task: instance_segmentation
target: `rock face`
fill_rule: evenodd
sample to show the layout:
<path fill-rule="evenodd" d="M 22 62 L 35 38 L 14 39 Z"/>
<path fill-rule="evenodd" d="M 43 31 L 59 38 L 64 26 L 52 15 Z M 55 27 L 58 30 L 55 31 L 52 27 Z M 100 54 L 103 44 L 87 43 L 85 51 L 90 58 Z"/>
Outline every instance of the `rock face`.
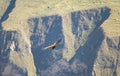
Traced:
<path fill-rule="evenodd" d="M 24 76 L 28 75 L 31 76 L 35 76 L 35 69 L 32 56 L 29 44 L 27 44 L 25 40 L 22 38 L 24 38 L 21 34 L 16 31 L 3 31 L 1 32 L 0 33 L 0 41 L 1 39 L 0 44 L 1 42 L 0 47 L 0 68 L 1 66 L 0 71 L 0 75 L 3 76 Z"/>
<path fill-rule="evenodd" d="M 29 42 L 23 34 L 21 34 L 21 32 L 19 30 L 15 31 L 6 31 L 2 29 L 2 22 L 4 22 L 9 16 L 10 12 L 12 12 L 12 11 L 15 6 L 15 4 L 16 0 L 12 0 L 7 2 L 9 3 L 7 10 L 6 8 L 6 11 L 2 11 L 5 13 L 1 16 L 0 21 L 0 76 L 28 76 L 26 75 L 31 76 L 36 76 L 36 72 L 35 74 L 36 70 L 34 64 L 33 57 L 31 51 L 31 46 Z"/>
<path fill-rule="evenodd" d="M 98 55 L 95 61 L 94 66 L 94 70 L 96 74 L 96 75 L 101 76 L 107 76 L 105 75 L 110 76 L 119 76 L 120 75 L 118 71 L 120 70 L 120 57 L 119 59 L 120 55 L 120 52 L 119 54 L 120 48 L 119 49 L 120 41 L 120 37 L 116 37 L 108 38 L 110 37 L 105 37 L 101 45 L 100 46 L 99 50 L 98 51 Z"/>
<path fill-rule="evenodd" d="M 26 23 L 29 25 L 24 25 L 24 26 L 29 28 L 22 30 L 9 31 L 3 30 L 1 27 L 0 36 L 0 76 L 119 76 L 120 74 L 119 72 L 120 68 L 120 37 L 111 37 L 113 38 L 108 37 L 104 34 L 104 30 L 100 27 L 103 22 L 110 16 L 110 8 L 106 7 L 100 7 L 102 8 L 97 8 L 72 12 L 64 16 L 59 15 L 59 14 L 48 16 L 42 16 L 32 17 L 28 19 Z M 44 50 L 44 47 L 51 45 L 51 44 L 60 39 L 62 39 L 62 40 L 55 49 L 50 49 Z M 6 17 L 4 13 L 5 16 L 1 17 L 0 25 L 5 20 L 10 12 L 8 12 Z M 14 0 L 10 0 L 14 3 L 16 1 Z M 11 10 L 12 10 L 14 6 L 11 6 Z"/>

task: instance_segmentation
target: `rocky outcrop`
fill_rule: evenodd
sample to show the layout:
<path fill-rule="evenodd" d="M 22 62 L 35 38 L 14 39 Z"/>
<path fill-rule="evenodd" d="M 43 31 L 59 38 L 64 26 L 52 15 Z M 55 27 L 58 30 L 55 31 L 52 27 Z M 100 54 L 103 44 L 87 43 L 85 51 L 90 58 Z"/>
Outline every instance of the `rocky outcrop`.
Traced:
<path fill-rule="evenodd" d="M 15 31 L 8 31 L 2 30 L 2 22 L 4 22 L 9 16 L 9 15 L 12 11 L 15 6 L 15 4 L 16 0 L 10 0 L 9 6 L 7 8 L 2 16 L 1 15 L 0 22 L 0 76 L 36 76 L 36 70 L 34 66 L 33 56 L 32 55 L 31 50 L 31 46 L 29 42 L 29 39 L 26 39 L 26 35 L 25 37 L 19 30 Z M 8 0 L 7 2 L 9 2 Z"/>
<path fill-rule="evenodd" d="M 14 31 L 9 31 L 1 30 L 0 33 L 0 76 L 119 76 L 120 58 L 120 52 L 119 54 L 120 46 L 120 41 L 119 37 L 115 37 L 111 38 L 106 36 L 104 33 L 104 31 L 101 27 L 102 23 L 109 17 L 110 13 L 110 8 L 106 7 L 100 7 L 102 8 L 97 8 L 85 10 L 76 11 L 69 13 L 66 15 L 62 16 L 58 14 L 49 16 L 36 16 L 31 18 L 31 16 L 27 21 L 25 25 L 23 20 L 23 24 L 26 29 L 22 29 Z M 17 0 L 11 0 L 10 6 L 9 7 L 1 18 L 0 25 L 9 17 L 9 13 L 12 11 L 15 6 L 15 1 Z M 60 39 L 62 39 L 62 40 L 54 50 L 53 49 L 49 49 L 45 50 L 43 48 L 49 45 Z"/>
<path fill-rule="evenodd" d="M 120 41 L 119 37 L 110 37 L 112 38 L 108 37 L 105 37 L 99 49 L 97 57 L 94 64 L 94 70 L 97 76 L 119 76 L 118 70 L 119 72 L 120 68 L 120 57 L 119 59 L 120 55 L 120 51 L 119 53 L 120 50 L 119 45 Z"/>
<path fill-rule="evenodd" d="M 86 10 L 81 11 L 73 12 L 71 14 L 64 17 L 62 17 L 58 15 L 49 16 L 32 18 L 28 20 L 28 23 L 30 27 L 31 36 L 30 38 L 32 45 L 32 52 L 34 57 L 34 61 L 36 66 L 37 72 L 38 75 L 47 76 L 57 76 L 55 75 L 61 76 L 65 76 L 69 75 L 70 76 L 74 75 L 77 76 L 81 75 L 86 76 L 92 76 L 93 69 L 94 63 L 96 59 L 98 52 L 99 49 L 105 37 L 104 34 L 103 30 L 100 27 L 101 24 L 109 17 L 110 13 L 110 9 L 108 7 L 104 7 L 102 8 Z M 62 42 L 57 46 L 55 50 L 49 49 L 46 51 L 43 50 L 44 47 L 51 44 L 58 39 L 62 39 Z M 61 68 L 64 67 L 66 68 Z"/>
<path fill-rule="evenodd" d="M 33 62 L 34 64 L 31 52 L 30 45 L 25 42 L 27 41 L 25 41 L 23 36 L 19 33 L 21 32 L 13 31 L 3 31 L 1 32 L 0 33 L 0 44 L 1 42 L 0 47 L 0 68 L 1 66 L 0 71 L 0 75 L 3 76 L 23 76 L 30 75 L 28 76 L 33 76 L 37 75 L 35 73 L 35 70 L 36 72 Z"/>

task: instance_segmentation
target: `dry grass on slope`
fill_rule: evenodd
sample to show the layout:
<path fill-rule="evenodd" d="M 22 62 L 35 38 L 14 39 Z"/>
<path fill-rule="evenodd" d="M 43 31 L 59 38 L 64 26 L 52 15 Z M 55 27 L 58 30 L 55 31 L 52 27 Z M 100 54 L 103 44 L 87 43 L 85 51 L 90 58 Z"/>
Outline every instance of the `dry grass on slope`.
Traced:
<path fill-rule="evenodd" d="M 109 2 L 108 6 L 111 8 L 111 14 L 109 18 L 104 22 L 102 26 L 104 30 L 107 35 L 107 36 L 111 37 L 112 36 L 120 36 L 120 7 L 119 9 L 120 5 L 120 1 L 116 1 L 112 2 L 113 1 Z"/>
<path fill-rule="evenodd" d="M 6 10 L 10 2 L 6 0 L 0 0 L 0 20 L 2 16 Z"/>

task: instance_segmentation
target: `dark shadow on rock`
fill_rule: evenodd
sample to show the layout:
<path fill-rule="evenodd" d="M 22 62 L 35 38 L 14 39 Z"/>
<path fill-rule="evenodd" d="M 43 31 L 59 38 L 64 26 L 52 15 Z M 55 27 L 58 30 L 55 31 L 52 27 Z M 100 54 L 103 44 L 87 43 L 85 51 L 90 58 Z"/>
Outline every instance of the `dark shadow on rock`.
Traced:
<path fill-rule="evenodd" d="M 93 22 L 94 26 L 95 27 L 87 38 L 86 42 L 81 48 L 80 46 L 76 53 L 74 57 L 68 62 L 64 59 L 61 59 L 57 61 L 45 70 L 42 71 L 41 74 L 42 72 L 41 76 L 92 76 L 93 67 L 95 59 L 96 59 L 98 50 L 104 38 L 104 34 L 102 29 L 99 26 L 103 23 L 105 19 L 107 19 L 110 14 L 110 12 L 109 14 L 110 9 L 105 7 L 105 8 L 100 9 L 96 9 L 86 10 L 85 11 L 80 13 L 81 12 L 76 12 L 72 13 L 71 17 L 73 26 L 72 29 L 73 34 L 77 35 L 76 36 L 80 34 L 78 33 L 82 33 L 78 31 L 78 27 L 81 26 L 83 27 L 79 29 L 82 31 L 87 31 L 91 28 L 88 27 L 90 26 L 86 21 L 84 18 L 80 18 L 83 16 L 89 19 L 90 20 L 89 18 L 93 18 Z M 104 18 L 102 20 L 101 17 L 99 21 L 99 15 L 102 17 Z M 79 21 L 81 21 L 83 25 L 79 24 Z M 103 13 L 104 13 L 104 14 L 102 15 L 100 14 Z M 100 12 L 101 11 L 101 13 L 100 13 L 97 12 Z M 107 16 L 106 14 L 107 12 Z M 105 15 L 104 17 L 104 15 L 105 13 Z"/>
<path fill-rule="evenodd" d="M 7 62 L 9 60 L 7 59 L 6 61 L 6 58 L 10 58 L 9 57 L 10 48 L 7 48 L 11 45 L 9 45 L 12 40 L 13 42 L 14 38 L 14 33 L 15 35 L 16 31 L 3 31 L 1 32 L 0 33 L 0 61 L 1 59 L 4 63 L 4 61 Z"/>
<path fill-rule="evenodd" d="M 110 13 L 110 9 L 107 7 L 102 7 L 104 8 L 100 8 L 98 11 L 98 9 L 96 10 L 92 9 L 90 10 L 92 12 L 93 10 L 93 13 L 95 12 L 97 14 L 93 14 L 91 12 L 90 14 L 88 9 L 88 12 L 86 9 L 86 14 L 86 15 L 84 15 L 85 13 L 83 13 L 81 14 L 80 12 L 76 13 L 80 16 L 76 18 L 78 19 L 77 20 L 79 20 L 81 16 L 81 15 L 84 16 L 85 16 L 90 20 L 92 16 L 92 19 L 95 26 L 93 27 L 95 27 L 91 33 L 90 34 L 89 36 L 88 34 L 87 40 L 84 45 L 79 47 L 79 48 L 76 52 L 75 56 L 70 60 L 70 64 L 72 65 L 75 61 L 76 59 L 85 64 L 87 68 L 86 69 L 85 71 L 81 73 L 81 72 L 75 74 L 75 76 L 83 75 L 84 76 L 92 76 L 93 66 L 94 66 L 94 62 L 97 56 L 98 50 L 104 38 L 104 34 L 102 29 L 100 27 L 101 24 L 109 17 Z M 75 22 L 73 21 L 73 26 L 76 26 L 76 27 L 72 27 L 74 28 L 73 30 L 73 34 L 75 30 L 75 28 L 79 26 L 78 22 Z M 99 14 L 101 17 L 102 18 L 99 18 Z M 76 69 L 81 67 L 76 67 L 78 68 L 73 68 Z M 72 20 L 76 20 L 76 19 L 72 19 Z M 75 17 L 77 16 L 72 15 Z M 75 34 L 77 35 L 76 32 Z"/>
<path fill-rule="evenodd" d="M 5 12 L 1 18 L 0 21 L 0 30 L 2 30 L 2 22 L 6 20 L 9 16 L 9 15 L 12 11 L 14 9 L 16 0 L 11 0 L 9 5 Z"/>
<path fill-rule="evenodd" d="M 60 45 L 56 47 L 56 49 L 58 52 L 60 48 L 61 51 L 64 46 L 64 39 L 62 31 L 62 19 L 61 17 L 56 15 L 52 16 L 47 16 L 40 18 L 34 18 L 29 20 L 28 22 L 30 25 L 34 25 L 32 28 L 32 34 L 30 39 L 32 43 L 32 51 L 34 59 L 34 62 L 37 69 L 37 73 L 38 75 L 42 74 L 44 76 L 44 74 L 49 76 L 50 73 L 50 76 L 57 76 L 55 75 L 62 76 L 67 76 L 65 75 L 74 76 L 81 76 L 79 75 L 86 76 L 92 76 L 93 67 L 95 59 L 96 59 L 98 50 L 104 38 L 104 34 L 102 29 L 100 27 L 101 24 L 109 17 L 110 13 L 110 9 L 106 7 L 102 8 L 101 8 L 93 10 L 88 10 L 90 11 L 85 10 L 85 13 L 81 12 L 83 14 L 80 14 L 80 12 L 75 12 L 73 13 L 72 14 L 72 25 L 73 25 L 72 30 L 73 34 L 77 35 L 76 36 L 81 32 L 76 29 L 80 26 L 79 21 L 79 20 L 83 21 L 83 26 L 81 29 L 82 31 L 86 31 L 90 29 L 89 27 L 89 23 L 87 23 L 84 19 L 80 18 L 81 16 L 81 15 L 92 21 L 94 25 L 94 29 L 90 32 L 84 45 L 79 47 L 74 57 L 68 62 L 63 59 L 62 58 L 62 54 L 57 55 L 60 57 L 55 60 L 52 55 L 54 50 L 50 49 L 49 49 L 45 51 L 43 49 L 44 47 L 53 43 L 62 37 L 63 41 Z M 40 35 L 44 34 L 44 38 Z M 55 69 L 59 67 L 59 69 L 55 70 Z M 66 69 L 62 68 L 64 67 L 68 68 Z M 42 27 L 44 30 L 44 31 L 41 29 Z M 74 15 L 74 13 L 76 14 L 77 13 L 77 15 Z M 43 32 L 39 31 L 42 30 Z M 91 11 L 90 13 L 88 12 Z M 47 72 L 48 74 L 46 74 Z M 31 22 L 33 23 L 30 23 Z M 63 70 L 65 71 L 62 71 Z"/>
<path fill-rule="evenodd" d="M 80 32 L 82 35 L 83 30 L 84 31 L 90 30 L 90 26 L 91 27 L 88 23 L 88 21 L 87 23 L 85 18 L 84 20 L 84 16 L 86 18 L 90 21 L 96 26 L 94 26 L 96 30 L 96 28 L 97 28 L 109 17 L 110 13 L 110 8 L 106 7 L 101 7 L 103 8 L 93 9 L 80 11 L 74 12 L 71 13 L 72 25 L 73 25 L 72 28 L 72 33 L 78 35 Z M 78 29 L 79 27 L 79 31 Z"/>
<path fill-rule="evenodd" d="M 24 70 L 16 65 L 12 63 L 9 63 L 5 65 L 4 70 L 0 73 L 2 73 L 1 76 L 29 76 L 27 74 L 27 70 Z M 8 69 L 9 69 L 9 70 L 8 71 Z"/>
<path fill-rule="evenodd" d="M 16 39 L 15 36 L 17 33 L 16 31 L 0 31 L 0 76 L 2 76 L 1 72 L 2 73 L 1 71 L 3 71 L 6 65 L 9 61 L 10 47 L 11 42 L 15 40 Z"/>
<path fill-rule="evenodd" d="M 117 45 L 119 52 L 120 50 L 120 35 L 119 38 L 118 47 Z"/>
<path fill-rule="evenodd" d="M 57 61 L 45 70 L 41 72 L 41 75 L 39 76 L 71 76 L 72 72 L 69 64 L 65 59 L 61 59 Z"/>
<path fill-rule="evenodd" d="M 62 19 L 61 17 L 57 15 L 52 15 L 54 16 L 47 16 L 39 18 L 34 18 L 29 20 L 28 23 L 31 25 L 33 22 L 33 27 L 30 29 L 34 29 L 32 30 L 32 34 L 30 38 L 30 39 L 32 43 L 32 51 L 34 59 L 35 66 L 36 66 L 38 74 L 41 70 L 45 70 L 47 68 L 57 60 L 61 59 L 62 57 L 62 53 L 57 53 L 56 60 L 53 56 L 53 53 L 55 53 L 55 51 L 58 52 L 62 52 L 62 48 L 64 47 L 64 38 L 62 30 Z M 54 49 L 43 50 L 43 48 L 53 43 L 58 40 L 61 39 L 62 39 L 62 40 L 58 46 L 55 46 L 57 47 L 53 50 Z"/>
<path fill-rule="evenodd" d="M 0 24 L 0 31 L 2 31 L 2 26 Z"/>
<path fill-rule="evenodd" d="M 85 46 L 80 47 L 77 51 L 76 54 L 70 62 L 71 64 L 77 59 L 78 59 L 82 62 L 87 66 L 87 68 L 85 72 L 82 72 L 85 74 L 82 76 L 92 76 L 92 72 L 95 59 L 96 59 L 98 50 L 104 38 L 104 34 L 102 30 L 100 29 L 101 28 L 97 29 L 92 33 L 91 34 L 88 38 L 88 39 L 84 45 Z M 78 75 L 79 74 L 75 75 L 78 76 Z"/>

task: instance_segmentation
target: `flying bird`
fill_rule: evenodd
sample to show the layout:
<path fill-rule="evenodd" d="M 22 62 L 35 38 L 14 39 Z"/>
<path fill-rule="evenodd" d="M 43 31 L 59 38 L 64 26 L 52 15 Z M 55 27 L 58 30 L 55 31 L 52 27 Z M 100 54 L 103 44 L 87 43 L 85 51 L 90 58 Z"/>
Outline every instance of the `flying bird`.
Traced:
<path fill-rule="evenodd" d="M 61 39 L 48 46 L 43 49 L 46 50 L 50 48 L 53 49 L 60 43 Z"/>

